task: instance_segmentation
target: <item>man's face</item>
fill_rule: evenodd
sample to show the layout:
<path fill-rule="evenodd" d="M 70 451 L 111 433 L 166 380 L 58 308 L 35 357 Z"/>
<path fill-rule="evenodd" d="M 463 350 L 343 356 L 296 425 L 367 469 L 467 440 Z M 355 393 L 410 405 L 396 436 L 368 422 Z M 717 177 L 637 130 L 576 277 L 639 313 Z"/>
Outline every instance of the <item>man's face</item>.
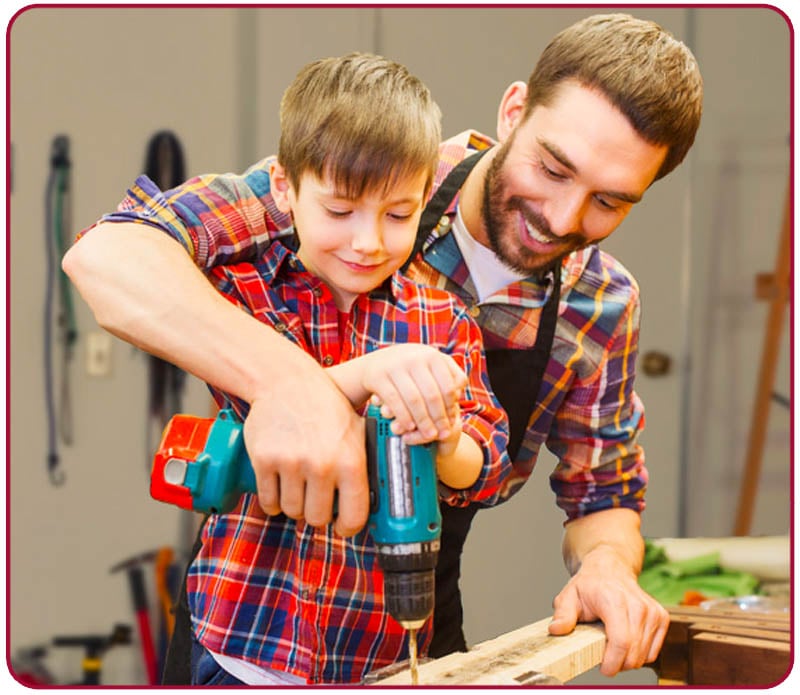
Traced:
<path fill-rule="evenodd" d="M 289 186 L 287 192 L 287 204 L 292 213 L 300 244 L 298 255 L 309 272 L 323 280 L 332 292 L 339 310 L 348 311 L 357 295 L 368 292 L 378 286 L 403 264 L 410 253 L 415 240 L 417 226 L 425 201 L 427 171 L 398 180 L 385 195 L 382 191 L 367 191 L 359 198 L 354 200 L 338 194 L 332 183 L 307 173 L 302 176 L 298 192 Z"/>
<path fill-rule="evenodd" d="M 491 162 L 484 183 L 482 220 L 488 244 L 507 265 L 521 272 L 536 272 L 574 250 L 607 237 L 622 221 L 652 182 L 666 155 L 667 147 L 649 144 L 636 132 L 625 117 L 602 94 L 568 81 L 562 86 L 551 106 L 537 106 L 526 120 L 518 122 Z"/>

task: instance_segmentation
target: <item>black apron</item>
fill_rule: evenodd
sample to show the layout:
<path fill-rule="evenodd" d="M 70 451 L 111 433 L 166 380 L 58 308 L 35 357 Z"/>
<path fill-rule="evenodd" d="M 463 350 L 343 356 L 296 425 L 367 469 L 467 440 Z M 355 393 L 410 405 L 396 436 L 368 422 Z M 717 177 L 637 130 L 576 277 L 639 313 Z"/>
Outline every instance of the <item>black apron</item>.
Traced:
<path fill-rule="evenodd" d="M 509 417 L 510 430 L 509 455 L 512 461 L 516 458 L 532 412 L 551 350 L 556 323 L 560 290 L 560 273 L 553 271 L 554 283 L 550 298 L 544 308 L 535 345 L 529 350 L 495 349 L 486 351 L 487 366 L 492 389 Z M 436 572 L 436 588 L 433 637 L 428 654 L 435 659 L 455 651 L 467 651 L 462 627 L 463 615 L 459 585 L 461 553 L 473 518 L 480 507 L 476 505 L 455 508 L 442 503 L 441 510 L 443 519 L 441 545 Z M 166 657 L 162 683 L 166 685 L 187 685 L 191 683 L 190 664 L 192 629 L 184 579 L 175 609 L 175 626 Z M 428 203 L 421 217 L 414 249 L 403 267 L 404 272 L 421 250 L 428 236 L 438 223 L 462 186 L 468 174 L 488 149 L 470 156 L 454 167 Z M 201 547 L 202 524 L 190 557 L 195 558 Z"/>

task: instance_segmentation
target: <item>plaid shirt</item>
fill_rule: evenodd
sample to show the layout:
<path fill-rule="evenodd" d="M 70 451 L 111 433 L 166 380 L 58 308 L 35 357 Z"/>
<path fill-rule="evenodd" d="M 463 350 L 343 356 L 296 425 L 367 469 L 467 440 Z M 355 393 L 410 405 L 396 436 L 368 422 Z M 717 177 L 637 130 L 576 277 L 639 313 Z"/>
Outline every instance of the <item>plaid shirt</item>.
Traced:
<path fill-rule="evenodd" d="M 332 527 L 314 528 L 281 515 L 267 518 L 254 495 L 247 494 L 231 514 L 211 516 L 203 529 L 203 547 L 188 571 L 187 588 L 195 635 L 207 649 L 307 678 L 310 683 L 357 683 L 370 671 L 408 657 L 407 633 L 385 610 L 383 580 L 371 537 L 366 530 L 349 539 L 334 534 Z M 440 498 L 454 505 L 497 503 L 512 466 L 505 451 L 508 441 L 507 418 L 488 387 L 480 331 L 460 301 L 450 293 L 419 285 L 397 273 L 373 292 L 358 297 L 348 315 L 340 314 L 328 286 L 305 270 L 288 238 L 271 244 L 258 262 L 217 267 L 210 272 L 210 280 L 233 303 L 275 329 L 325 365 L 334 365 L 398 342 L 425 343 L 451 355 L 468 376 L 468 385 L 460 403 L 464 431 L 481 445 L 485 460 L 477 482 L 467 490 L 452 490 L 440 483 Z M 243 420 L 250 409 L 247 403 L 210 387 L 219 406 L 233 408 Z M 417 635 L 424 654 L 430 636 L 430 619 Z M 140 209 L 145 219 L 159 218 L 155 205 Z M 142 183 L 156 197 L 161 194 L 148 182 Z"/>
<path fill-rule="evenodd" d="M 601 510 L 620 506 L 642 511 L 647 478 L 643 450 L 636 441 L 644 425 L 644 407 L 633 389 L 638 345 L 640 298 L 637 282 L 619 262 L 593 245 L 568 256 L 563 263 L 559 312 L 552 352 L 525 437 L 503 494 L 510 495 L 531 475 L 543 443 L 559 459 L 549 479 L 558 503 L 570 520 Z M 275 237 L 288 232 L 291 221 L 276 209 L 269 190 L 268 162 L 266 158 L 241 175 L 200 176 L 169 192 L 152 196 L 153 185 L 140 178 L 118 211 L 104 219 L 121 221 L 142 218 L 130 212 L 145 202 L 149 214 L 158 215 L 161 227 L 184 245 L 200 268 L 257 258 Z M 434 230 L 421 254 L 408 271 L 418 281 L 452 291 L 466 303 L 482 330 L 485 347 L 531 348 L 535 341 L 542 309 L 551 290 L 535 277 L 514 283 L 479 303 L 469 273 L 447 223 Z M 476 150 L 494 146 L 494 141 L 474 131 L 466 131 L 442 144 L 434 191 L 454 165 Z M 451 220 L 457 200 L 447 213 Z"/>

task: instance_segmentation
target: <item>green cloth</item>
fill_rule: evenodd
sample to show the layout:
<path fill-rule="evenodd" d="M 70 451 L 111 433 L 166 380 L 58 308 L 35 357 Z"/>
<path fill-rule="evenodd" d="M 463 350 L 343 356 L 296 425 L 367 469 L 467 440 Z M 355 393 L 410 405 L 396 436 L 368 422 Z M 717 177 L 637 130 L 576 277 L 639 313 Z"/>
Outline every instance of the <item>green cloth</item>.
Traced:
<path fill-rule="evenodd" d="M 759 580 L 750 573 L 723 569 L 720 565 L 718 552 L 711 553 L 679 561 L 670 561 L 663 549 L 646 539 L 643 569 L 639 577 L 639 585 L 663 605 L 679 605 L 688 591 L 694 591 L 711 598 L 740 596 L 756 594 L 759 589 Z"/>

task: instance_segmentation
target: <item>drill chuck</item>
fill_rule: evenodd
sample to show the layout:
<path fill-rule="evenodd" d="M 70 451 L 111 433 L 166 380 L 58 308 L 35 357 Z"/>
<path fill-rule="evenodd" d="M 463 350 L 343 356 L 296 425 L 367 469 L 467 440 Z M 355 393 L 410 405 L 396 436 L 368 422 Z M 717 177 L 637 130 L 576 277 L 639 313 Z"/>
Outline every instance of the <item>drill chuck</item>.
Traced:
<path fill-rule="evenodd" d="M 393 617 L 406 629 L 419 629 L 433 612 L 435 591 L 435 570 L 431 570 L 396 572 L 384 571 L 384 579 L 385 603 L 388 613 Z"/>

